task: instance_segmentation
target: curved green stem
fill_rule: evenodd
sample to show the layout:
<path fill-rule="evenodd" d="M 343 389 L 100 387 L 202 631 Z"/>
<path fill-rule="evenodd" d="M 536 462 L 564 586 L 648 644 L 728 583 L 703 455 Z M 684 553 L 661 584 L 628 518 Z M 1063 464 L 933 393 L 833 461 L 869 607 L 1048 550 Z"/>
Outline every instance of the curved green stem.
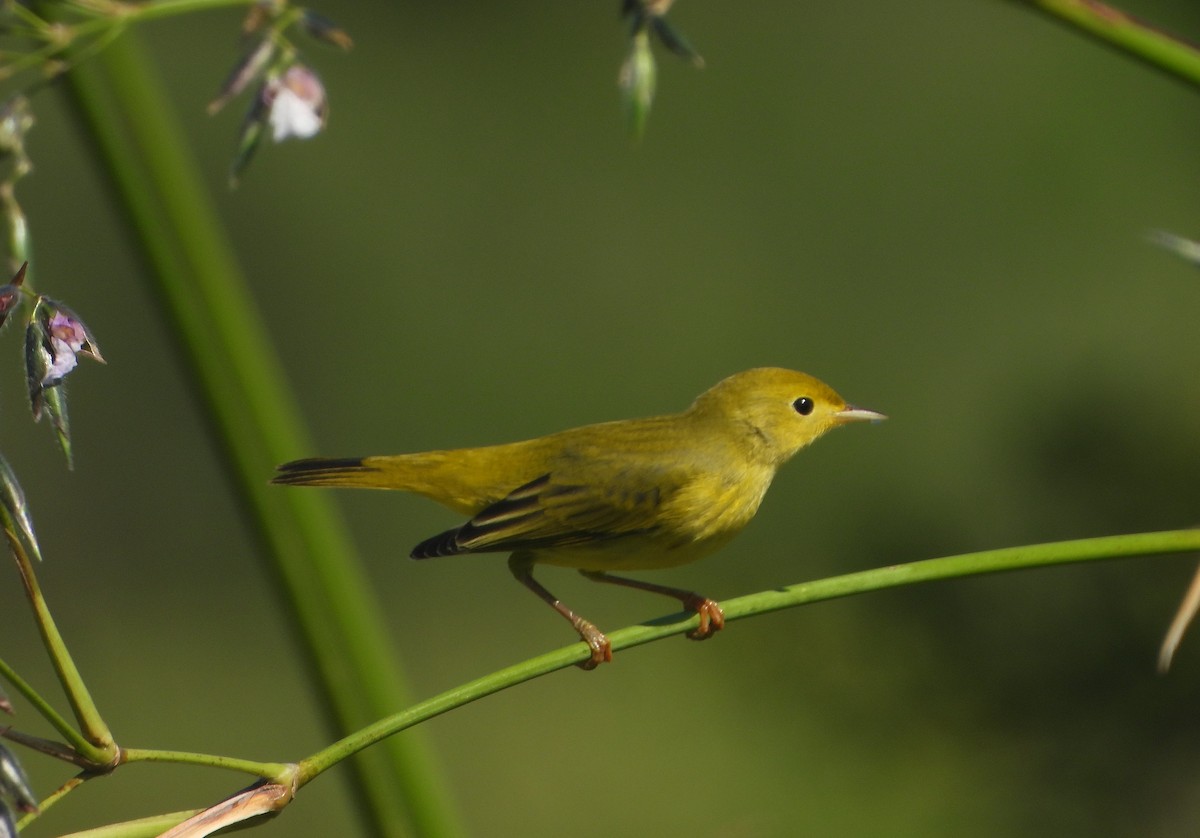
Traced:
<path fill-rule="evenodd" d="M 765 591 L 722 602 L 726 622 L 806 604 L 905 585 L 1042 566 L 1127 557 L 1157 555 L 1200 550 L 1200 529 L 1180 530 L 1093 538 L 985 551 L 889 566 Z M 437 695 L 346 737 L 301 761 L 298 782 L 301 786 L 350 755 L 382 739 L 465 704 L 589 658 L 591 652 L 584 643 L 577 643 L 498 671 Z M 614 652 L 692 630 L 699 624 L 696 615 L 687 620 L 672 615 L 607 634 Z"/>
<path fill-rule="evenodd" d="M 286 763 L 262 762 L 223 756 L 189 752 L 147 749 L 123 748 L 122 753 L 122 763 L 147 762 L 155 762 L 198 765 L 246 773 L 283 785 L 289 785 L 296 765 Z"/>
<path fill-rule="evenodd" d="M 1200 51 L 1193 45 L 1172 36 L 1097 0 L 1023 0 L 1029 5 L 1061 21 L 1133 56 L 1154 67 L 1196 86 L 1200 86 Z"/>

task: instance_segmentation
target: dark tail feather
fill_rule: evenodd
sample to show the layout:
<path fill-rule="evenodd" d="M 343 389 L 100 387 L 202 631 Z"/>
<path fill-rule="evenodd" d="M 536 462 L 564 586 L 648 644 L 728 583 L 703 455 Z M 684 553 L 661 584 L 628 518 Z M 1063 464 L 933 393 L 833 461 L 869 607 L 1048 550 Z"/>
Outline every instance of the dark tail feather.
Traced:
<path fill-rule="evenodd" d="M 414 559 L 423 559 L 454 555 L 466 552 L 459 544 L 457 538 L 461 528 L 456 528 L 439 534 L 423 541 L 414 547 L 409 556 Z"/>
<path fill-rule="evenodd" d="M 271 483 L 287 485 L 346 485 L 346 478 L 350 475 L 375 470 L 363 465 L 363 458 L 307 458 L 286 463 L 277 467 L 277 473 L 272 479 Z"/>

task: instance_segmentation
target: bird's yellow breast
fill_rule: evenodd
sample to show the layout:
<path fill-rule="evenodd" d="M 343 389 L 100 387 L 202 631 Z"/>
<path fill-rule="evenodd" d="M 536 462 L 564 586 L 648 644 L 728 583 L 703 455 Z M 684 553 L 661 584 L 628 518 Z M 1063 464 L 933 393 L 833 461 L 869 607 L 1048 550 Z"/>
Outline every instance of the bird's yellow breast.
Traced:
<path fill-rule="evenodd" d="M 754 517 L 774 475 L 774 469 L 764 468 L 748 469 L 738 474 L 706 472 L 700 473 L 669 497 L 663 498 L 655 516 L 656 524 L 653 529 L 615 538 L 562 547 L 532 551 L 533 562 L 580 569 L 617 571 L 674 567 L 689 563 L 719 550 L 743 529 Z"/>

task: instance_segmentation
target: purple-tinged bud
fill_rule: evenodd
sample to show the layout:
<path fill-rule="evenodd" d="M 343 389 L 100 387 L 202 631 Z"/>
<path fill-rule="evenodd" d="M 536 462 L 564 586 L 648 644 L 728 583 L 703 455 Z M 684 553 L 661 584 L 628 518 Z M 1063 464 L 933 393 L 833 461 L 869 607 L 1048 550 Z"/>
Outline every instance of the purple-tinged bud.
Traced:
<path fill-rule="evenodd" d="M 301 64 L 294 64 L 280 76 L 269 79 L 261 92 L 262 102 L 268 111 L 268 120 L 272 130 L 272 138 L 276 143 L 291 137 L 306 139 L 316 135 L 323 129 L 327 118 L 328 107 L 324 88 L 314 71 Z"/>
<path fill-rule="evenodd" d="M 0 287 L 0 328 L 4 325 L 9 314 L 20 304 L 22 295 L 21 288 L 28 266 L 28 262 L 24 262 L 10 283 Z"/>
<path fill-rule="evenodd" d="M 65 306 L 45 297 L 39 297 L 26 330 L 25 353 L 27 381 L 33 417 L 38 422 L 44 412 L 48 414 L 57 437 L 70 466 L 72 457 L 65 391 L 61 386 L 65 376 L 76 367 L 78 355 L 85 355 L 103 363 L 103 359 L 93 337 L 81 319 Z"/>

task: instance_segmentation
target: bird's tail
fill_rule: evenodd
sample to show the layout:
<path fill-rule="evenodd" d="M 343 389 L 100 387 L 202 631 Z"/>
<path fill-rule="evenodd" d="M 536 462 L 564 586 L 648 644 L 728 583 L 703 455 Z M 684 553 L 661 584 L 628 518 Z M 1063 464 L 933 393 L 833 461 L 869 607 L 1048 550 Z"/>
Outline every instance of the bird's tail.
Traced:
<path fill-rule="evenodd" d="M 279 466 L 271 482 L 276 484 L 333 487 L 383 488 L 399 488 L 393 470 L 384 469 L 370 462 L 381 458 L 311 458 L 292 461 Z"/>
<path fill-rule="evenodd" d="M 287 485 L 401 490 L 424 495 L 458 512 L 471 515 L 503 496 L 508 489 L 503 481 L 496 487 L 480 476 L 491 473 L 485 466 L 493 461 L 489 453 L 500 447 L 452 451 L 441 451 L 356 458 L 313 458 L 294 461 L 279 466 L 272 483 Z"/>

